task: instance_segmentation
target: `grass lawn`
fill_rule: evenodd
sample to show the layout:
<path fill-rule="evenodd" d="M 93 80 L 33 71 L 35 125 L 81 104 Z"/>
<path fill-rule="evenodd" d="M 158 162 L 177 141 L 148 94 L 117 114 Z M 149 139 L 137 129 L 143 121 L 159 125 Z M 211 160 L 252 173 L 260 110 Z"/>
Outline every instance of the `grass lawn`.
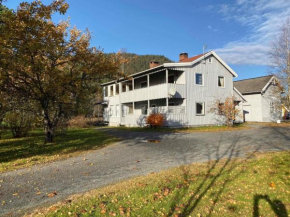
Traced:
<path fill-rule="evenodd" d="M 38 210 L 32 215 L 47 216 L 175 216 L 173 217 L 183 216 L 286 216 L 290 213 L 290 152 L 275 152 L 264 154 L 253 154 L 244 159 L 238 159 L 215 161 L 189 165 L 166 171 L 137 178 L 100 189 L 89 192 L 83 195 L 72 196 L 65 201 L 56 204 L 48 208 Z"/>
<path fill-rule="evenodd" d="M 246 125 L 248 124 L 236 124 L 232 127 L 222 126 L 202 126 L 192 127 L 186 128 L 188 127 L 179 128 L 175 128 L 163 127 L 155 129 L 142 127 L 115 127 L 115 128 L 128 131 L 145 132 L 163 132 L 182 133 L 201 132 L 205 132 L 224 131 L 230 131 L 237 130 L 248 129 L 250 128 Z"/>
<path fill-rule="evenodd" d="M 29 166 L 40 163 L 44 163 L 56 160 L 67 158 L 71 156 L 79 154 L 92 149 L 96 149 L 104 146 L 113 142 L 117 141 L 118 139 L 108 135 L 103 132 L 91 128 L 89 129 L 72 129 L 68 130 L 67 134 L 58 136 L 55 138 L 55 142 L 51 144 L 44 144 L 44 133 L 40 130 L 32 132 L 28 137 L 22 138 L 14 139 L 10 133 L 5 133 L 2 140 L 0 140 L 0 172 L 3 172 Z"/>

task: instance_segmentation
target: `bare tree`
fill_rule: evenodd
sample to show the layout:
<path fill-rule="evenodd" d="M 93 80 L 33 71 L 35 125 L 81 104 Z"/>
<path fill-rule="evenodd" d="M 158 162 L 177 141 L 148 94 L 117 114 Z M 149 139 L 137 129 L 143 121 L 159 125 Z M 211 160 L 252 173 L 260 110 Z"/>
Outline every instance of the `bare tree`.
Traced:
<path fill-rule="evenodd" d="M 270 58 L 270 62 L 271 72 L 279 79 L 279 83 L 280 83 L 285 92 L 285 96 L 283 97 L 285 106 L 289 108 L 290 108 L 290 88 L 289 90 L 290 84 L 290 18 L 288 18 L 286 22 L 281 26 L 279 33 L 274 39 L 271 45 L 271 48 L 269 54 Z"/>
<path fill-rule="evenodd" d="M 221 124 L 225 124 L 229 127 L 233 126 L 233 124 L 236 118 L 240 113 L 240 110 L 235 106 L 237 105 L 234 96 L 229 96 L 224 99 L 218 99 L 215 101 L 213 103 L 210 109 L 209 108 L 209 112 L 214 113 L 219 117 L 219 121 Z"/>

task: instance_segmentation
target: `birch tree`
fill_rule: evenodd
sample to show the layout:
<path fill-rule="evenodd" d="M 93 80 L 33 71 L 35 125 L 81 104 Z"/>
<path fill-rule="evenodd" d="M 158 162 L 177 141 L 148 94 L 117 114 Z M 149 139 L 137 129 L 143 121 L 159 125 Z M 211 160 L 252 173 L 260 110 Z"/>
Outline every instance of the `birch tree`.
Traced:
<path fill-rule="evenodd" d="M 290 108 L 290 18 L 288 18 L 286 22 L 281 26 L 279 33 L 272 42 L 270 52 L 269 54 L 270 58 L 270 65 L 272 72 L 279 80 L 280 85 L 282 86 L 285 92 L 285 97 L 284 95 L 285 103 L 284 101 L 286 107 Z"/>

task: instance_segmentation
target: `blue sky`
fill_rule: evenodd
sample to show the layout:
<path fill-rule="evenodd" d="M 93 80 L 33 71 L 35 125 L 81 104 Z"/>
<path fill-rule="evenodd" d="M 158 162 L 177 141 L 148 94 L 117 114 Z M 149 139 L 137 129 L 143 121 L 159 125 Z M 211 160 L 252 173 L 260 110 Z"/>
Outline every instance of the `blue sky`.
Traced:
<path fill-rule="evenodd" d="M 71 25 L 83 30 L 87 28 L 93 33 L 92 45 L 103 48 L 105 52 L 117 52 L 124 47 L 128 53 L 145 54 L 157 54 L 164 55 L 174 61 L 178 61 L 178 55 L 182 52 L 188 52 L 192 56 L 202 53 L 203 45 L 207 44 L 207 50 L 215 50 L 239 75 L 238 79 L 242 79 L 266 75 L 269 73 L 267 54 L 271 41 L 283 23 L 290 14 L 290 0 L 209 0 L 205 1 L 187 0 L 170 1 L 166 0 L 87 0 L 83 1 L 75 0 L 67 0 L 70 6 L 68 13 L 64 16 L 54 15 L 54 21 L 56 22 L 69 16 L 71 20 Z M 16 9 L 21 0 L 8 0 L 5 4 L 10 8 Z M 52 0 L 41 1 L 46 4 Z"/>

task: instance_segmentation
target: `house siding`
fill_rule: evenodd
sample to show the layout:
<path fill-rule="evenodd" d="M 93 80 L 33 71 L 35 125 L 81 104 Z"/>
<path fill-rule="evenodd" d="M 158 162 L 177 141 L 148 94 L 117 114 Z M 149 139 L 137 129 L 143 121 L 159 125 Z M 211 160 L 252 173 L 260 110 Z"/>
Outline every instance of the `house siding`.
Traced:
<path fill-rule="evenodd" d="M 233 76 L 217 59 L 212 56 L 212 63 L 208 63 L 208 59 L 205 59 L 206 64 L 202 63 L 194 65 L 192 68 L 187 68 L 185 73 L 187 84 L 187 100 L 186 98 L 188 125 L 209 125 L 218 124 L 218 117 L 214 114 L 209 111 L 213 104 L 217 99 L 224 99 L 228 96 L 233 96 Z M 205 102 L 205 115 L 199 116 L 196 115 L 196 102 Z M 195 73 L 202 73 L 204 76 L 204 86 L 195 85 Z M 225 88 L 218 87 L 218 76 L 225 76 Z"/>
<path fill-rule="evenodd" d="M 245 98 L 247 102 L 243 105 L 245 117 L 245 121 L 261 122 L 263 121 L 262 114 L 262 109 L 261 111 L 262 105 L 262 98 L 261 94 L 253 94 L 249 95 L 244 95 L 244 99 Z"/>
<path fill-rule="evenodd" d="M 278 87 L 271 84 L 266 90 L 264 94 L 262 96 L 262 108 L 261 106 L 262 114 L 262 121 L 265 122 L 269 122 L 276 121 L 280 119 L 281 119 L 281 96 Z M 273 108 L 271 112 L 271 109 L 271 103 L 273 103 Z"/>

